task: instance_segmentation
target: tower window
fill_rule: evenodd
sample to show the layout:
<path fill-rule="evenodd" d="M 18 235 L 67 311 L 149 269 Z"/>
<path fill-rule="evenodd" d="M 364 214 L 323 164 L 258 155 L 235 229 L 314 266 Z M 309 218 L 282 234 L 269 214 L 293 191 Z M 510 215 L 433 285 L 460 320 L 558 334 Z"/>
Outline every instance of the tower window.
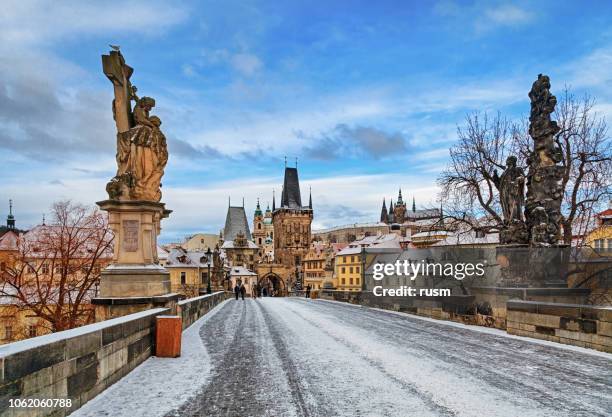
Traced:
<path fill-rule="evenodd" d="M 186 272 L 182 271 L 181 270 L 180 275 L 181 285 L 185 285 L 186 283 Z"/>

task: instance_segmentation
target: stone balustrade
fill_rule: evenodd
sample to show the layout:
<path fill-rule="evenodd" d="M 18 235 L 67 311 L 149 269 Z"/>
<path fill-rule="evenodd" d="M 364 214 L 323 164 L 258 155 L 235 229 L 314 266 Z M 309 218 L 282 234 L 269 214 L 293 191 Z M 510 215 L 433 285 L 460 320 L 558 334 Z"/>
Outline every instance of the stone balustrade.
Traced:
<path fill-rule="evenodd" d="M 596 306 L 577 304 L 568 304 L 512 300 L 507 302 L 507 332 L 511 334 L 536 338 L 577 346 L 589 348 L 612 353 L 612 307 Z"/>
<path fill-rule="evenodd" d="M 47 416 L 62 417 L 77 409 L 135 368 L 155 352 L 155 316 L 171 314 L 170 308 L 156 308 L 77 328 L 8 344 L 0 347 L 0 417 L 26 416 L 30 417 Z M 183 321 L 182 326 L 186 328 L 228 297 L 223 291 L 182 301 L 177 306 Z M 10 408 L 10 399 L 53 399 L 71 399 L 71 407 Z"/>

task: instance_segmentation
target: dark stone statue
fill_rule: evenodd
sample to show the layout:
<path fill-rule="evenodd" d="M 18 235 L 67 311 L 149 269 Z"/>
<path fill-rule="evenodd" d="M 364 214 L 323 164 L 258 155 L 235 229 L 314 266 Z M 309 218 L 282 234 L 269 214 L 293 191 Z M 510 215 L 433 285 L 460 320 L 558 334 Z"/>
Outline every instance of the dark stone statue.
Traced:
<path fill-rule="evenodd" d="M 555 109 L 556 97 L 550 93 L 550 81 L 548 76 L 540 74 L 534 83 L 530 92 L 531 107 L 529 133 L 534 142 L 533 150 L 528 158 L 527 195 L 525 213 L 530 242 L 532 246 L 546 247 L 558 244 L 560 237 L 561 206 L 563 195 L 562 181 L 563 168 L 559 163 L 563 160 L 561 150 L 555 141 L 554 136 L 560 130 L 556 122 L 551 120 L 551 114 Z"/>
<path fill-rule="evenodd" d="M 502 229 L 500 232 L 500 241 L 504 244 L 526 244 L 528 241 L 528 233 L 524 221 L 523 216 L 525 177 L 523 169 L 517 166 L 517 158 L 514 156 L 508 156 L 506 163 L 506 168 L 502 175 L 498 176 L 497 170 L 494 171 L 493 180 L 499 191 L 500 200 L 504 221 Z"/>

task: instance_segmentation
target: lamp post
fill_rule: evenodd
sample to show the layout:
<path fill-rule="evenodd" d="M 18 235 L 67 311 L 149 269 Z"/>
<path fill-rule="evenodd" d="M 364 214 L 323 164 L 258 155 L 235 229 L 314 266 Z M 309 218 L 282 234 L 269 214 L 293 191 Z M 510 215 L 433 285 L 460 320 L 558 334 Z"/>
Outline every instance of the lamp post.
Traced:
<path fill-rule="evenodd" d="M 208 275 L 207 290 L 206 288 L 207 294 L 211 294 L 212 293 L 211 286 L 211 275 L 210 271 L 212 258 L 212 253 L 210 249 L 210 247 L 209 246 L 206 253 L 207 259 Z"/>

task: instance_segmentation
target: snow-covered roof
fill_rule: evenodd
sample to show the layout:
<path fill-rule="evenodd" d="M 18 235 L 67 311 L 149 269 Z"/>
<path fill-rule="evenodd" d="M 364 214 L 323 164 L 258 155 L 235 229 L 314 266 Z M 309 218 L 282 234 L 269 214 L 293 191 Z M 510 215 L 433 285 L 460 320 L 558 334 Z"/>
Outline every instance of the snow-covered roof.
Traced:
<path fill-rule="evenodd" d="M 169 255 L 169 252 L 160 246 L 157 246 L 157 253 L 158 259 L 163 260 L 167 260 Z"/>
<path fill-rule="evenodd" d="M 18 249 L 17 243 L 18 241 L 18 234 L 11 230 L 10 230 L 0 237 L 0 250 L 7 251 L 14 251 Z"/>
<path fill-rule="evenodd" d="M 499 243 L 499 233 L 491 233 L 485 234 L 481 237 L 477 237 L 477 234 L 474 230 L 469 232 L 461 233 L 450 235 L 432 245 L 433 246 L 467 245 L 491 245 Z"/>
<path fill-rule="evenodd" d="M 413 240 L 417 239 L 422 239 L 453 236 L 453 232 L 442 230 L 438 231 L 434 230 L 430 231 L 428 231 L 416 233 L 411 236 Z"/>
<path fill-rule="evenodd" d="M 203 268 L 208 267 L 208 259 L 206 253 L 202 251 L 187 251 L 181 248 L 175 248 L 170 251 L 165 267 L 168 268 L 176 268 L 180 267 L 183 268 L 187 267 L 198 268 Z M 210 262 L 210 266 L 214 268 L 214 258 L 211 253 Z"/>
<path fill-rule="evenodd" d="M 244 248 L 254 249 L 258 249 L 258 246 L 253 242 L 249 240 L 247 240 L 247 246 L 243 247 L 237 246 L 234 245 L 234 241 L 224 241 L 224 242 L 221 248 L 223 249 Z"/>
<path fill-rule="evenodd" d="M 346 247 L 337 253 L 338 256 L 349 255 L 361 253 L 362 248 L 360 247 Z"/>
<path fill-rule="evenodd" d="M 91 257 L 93 253 L 100 251 L 106 242 L 111 241 L 113 237 L 112 231 L 108 228 L 103 235 L 102 229 L 69 227 L 64 227 L 56 225 L 43 225 L 36 226 L 30 230 L 17 236 L 15 232 L 10 231 L 4 234 L 0 240 L 0 244 L 13 249 L 3 249 L 6 250 L 19 250 L 20 239 L 27 249 L 27 256 L 31 258 L 47 258 L 51 256 L 51 252 L 59 251 L 61 245 L 59 242 L 62 236 L 65 242 L 68 234 L 74 243 L 71 249 L 71 257 L 74 259 Z M 112 241 L 99 256 L 99 260 L 112 259 L 113 254 Z M 104 244 L 101 242 L 104 238 Z"/>
<path fill-rule="evenodd" d="M 242 266 L 232 266 L 230 271 L 230 275 L 233 276 L 253 276 L 257 275 L 257 274 Z"/>

